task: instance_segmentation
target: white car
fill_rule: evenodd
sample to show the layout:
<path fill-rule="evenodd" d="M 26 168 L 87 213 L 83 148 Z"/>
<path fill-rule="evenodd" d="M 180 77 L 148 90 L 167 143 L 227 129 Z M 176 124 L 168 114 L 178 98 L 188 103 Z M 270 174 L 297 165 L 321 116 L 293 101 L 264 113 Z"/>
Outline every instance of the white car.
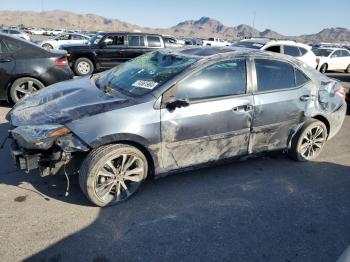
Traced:
<path fill-rule="evenodd" d="M 171 47 L 169 48 L 173 47 L 174 48 L 179 47 L 183 47 L 184 45 L 173 36 L 169 35 L 163 35 L 163 40 L 166 48 L 167 47 Z"/>
<path fill-rule="evenodd" d="M 294 41 L 284 40 L 273 40 L 266 38 L 252 38 L 248 39 L 242 40 L 232 45 L 233 46 L 238 47 L 251 48 L 269 51 L 283 54 L 292 56 L 314 68 L 316 68 L 317 64 L 316 60 L 316 56 L 313 52 L 311 46 L 300 43 Z"/>
<path fill-rule="evenodd" d="M 28 30 L 32 35 L 43 35 L 45 31 L 43 29 L 37 28 L 33 28 Z"/>
<path fill-rule="evenodd" d="M 8 34 L 12 36 L 13 36 L 29 41 L 31 40 L 29 35 L 26 33 L 18 30 L 12 29 L 4 29 L 0 30 L 1 33 Z"/>
<path fill-rule="evenodd" d="M 65 34 L 62 34 L 55 37 L 51 39 L 49 39 L 39 43 L 40 46 L 44 48 L 51 49 L 60 49 L 58 48 L 62 45 L 78 44 L 76 45 L 84 44 L 88 44 L 90 39 L 89 37 L 81 34 L 69 33 Z"/>
<path fill-rule="evenodd" d="M 202 45 L 205 46 L 229 46 L 232 44 L 222 39 L 218 38 L 208 38 L 208 40 L 203 40 L 203 41 Z"/>
<path fill-rule="evenodd" d="M 325 73 L 329 70 L 343 70 L 347 73 L 350 73 L 350 53 L 347 49 L 341 48 L 319 48 L 313 50 L 317 57 L 317 68 L 320 72 Z"/>

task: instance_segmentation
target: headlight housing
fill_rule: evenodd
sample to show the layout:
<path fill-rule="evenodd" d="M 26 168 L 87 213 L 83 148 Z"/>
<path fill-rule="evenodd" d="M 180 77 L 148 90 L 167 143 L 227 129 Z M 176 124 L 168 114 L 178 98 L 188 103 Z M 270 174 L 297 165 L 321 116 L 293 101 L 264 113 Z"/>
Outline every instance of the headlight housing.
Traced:
<path fill-rule="evenodd" d="M 21 126 L 14 129 L 11 132 L 12 137 L 15 139 L 19 146 L 28 149 L 47 149 L 51 147 L 55 141 L 57 137 L 70 133 L 70 130 L 66 127 L 62 125 L 41 125 L 37 126 Z"/>

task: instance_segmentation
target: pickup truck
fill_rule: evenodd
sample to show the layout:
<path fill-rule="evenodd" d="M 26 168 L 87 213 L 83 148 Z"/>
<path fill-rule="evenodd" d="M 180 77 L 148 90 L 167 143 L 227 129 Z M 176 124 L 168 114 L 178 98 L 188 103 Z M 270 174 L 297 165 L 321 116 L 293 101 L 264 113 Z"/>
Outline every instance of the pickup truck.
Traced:
<path fill-rule="evenodd" d="M 229 46 L 232 44 L 222 39 L 218 38 L 208 38 L 208 40 L 203 40 L 203 46 Z"/>
<path fill-rule="evenodd" d="M 161 35 L 140 33 L 116 32 L 111 33 L 100 33 L 91 38 L 88 45 L 61 45 L 59 49 L 66 50 L 69 64 L 77 76 L 89 75 L 95 72 L 100 72 L 111 68 L 138 56 L 157 49 L 165 48 L 163 37 Z"/>

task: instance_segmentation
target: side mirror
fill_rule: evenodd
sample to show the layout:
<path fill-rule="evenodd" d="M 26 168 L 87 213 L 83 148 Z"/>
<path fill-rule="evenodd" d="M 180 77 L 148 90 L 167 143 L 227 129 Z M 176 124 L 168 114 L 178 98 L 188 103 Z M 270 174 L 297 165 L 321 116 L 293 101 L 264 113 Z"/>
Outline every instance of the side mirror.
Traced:
<path fill-rule="evenodd" d="M 169 101 L 165 104 L 167 109 L 171 111 L 175 110 L 177 108 L 186 107 L 190 105 L 190 104 L 189 100 L 174 99 Z"/>

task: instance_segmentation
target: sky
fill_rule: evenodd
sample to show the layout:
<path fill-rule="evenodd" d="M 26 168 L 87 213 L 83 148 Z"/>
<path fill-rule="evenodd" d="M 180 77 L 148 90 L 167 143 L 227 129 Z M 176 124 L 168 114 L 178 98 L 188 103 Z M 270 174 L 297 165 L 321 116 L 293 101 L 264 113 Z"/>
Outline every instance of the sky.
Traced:
<path fill-rule="evenodd" d="M 49 0 L 0 0 L 0 10 L 28 10 L 35 11 L 62 10 L 85 14 L 86 13 L 92 13 L 109 18 L 115 18 L 127 22 L 143 26 L 154 28 L 167 28 L 175 25 L 180 22 L 191 19 L 196 20 L 203 16 L 215 18 L 227 26 L 234 26 L 242 24 L 254 25 L 258 30 L 262 31 L 268 28 L 285 35 L 295 35 L 316 33 L 325 28 L 334 27 L 341 27 L 350 28 L 350 0 L 339 0 L 335 1 L 317 0 L 295 0 L 291 1 L 275 0 L 176 0 L 169 1 L 165 0 L 101 0 L 97 1 L 91 0 L 61 0 L 57 1 Z"/>

